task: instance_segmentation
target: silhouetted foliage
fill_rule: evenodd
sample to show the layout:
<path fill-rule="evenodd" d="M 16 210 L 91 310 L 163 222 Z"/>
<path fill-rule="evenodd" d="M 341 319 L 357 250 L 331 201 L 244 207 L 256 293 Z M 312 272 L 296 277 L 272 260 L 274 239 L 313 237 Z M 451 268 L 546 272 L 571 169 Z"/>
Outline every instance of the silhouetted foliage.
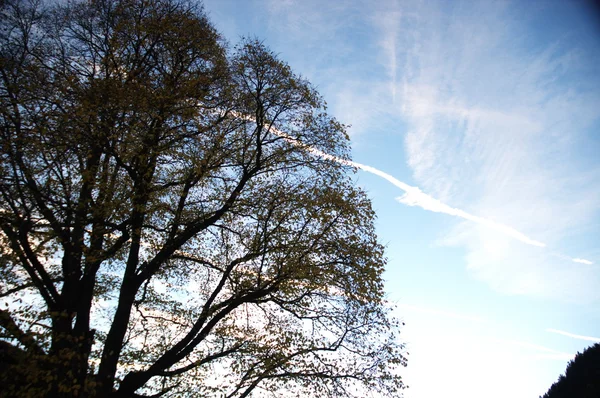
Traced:
<path fill-rule="evenodd" d="M 600 343 L 597 343 L 592 346 L 587 348 L 583 353 L 578 353 L 573 360 L 570 361 L 564 374 L 559 377 L 558 381 L 553 384 L 543 398 L 600 398 Z"/>
<path fill-rule="evenodd" d="M 3 0 L 0 4 L 0 272 L 2 307 L 0 314 L 1 395 L 41 397 L 128 397 L 146 395 L 245 397 L 254 394 L 274 396 L 364 396 L 369 390 L 393 397 L 403 385 L 396 368 L 406 363 L 395 334 L 399 328 L 383 298 L 382 274 L 386 260 L 373 228 L 374 213 L 365 194 L 351 182 L 351 168 L 308 151 L 297 142 L 347 160 L 348 138 L 344 126 L 326 114 L 325 104 L 313 87 L 257 41 L 245 40 L 230 52 L 201 9 L 186 0 L 95 0 L 46 4 L 37 0 Z"/>

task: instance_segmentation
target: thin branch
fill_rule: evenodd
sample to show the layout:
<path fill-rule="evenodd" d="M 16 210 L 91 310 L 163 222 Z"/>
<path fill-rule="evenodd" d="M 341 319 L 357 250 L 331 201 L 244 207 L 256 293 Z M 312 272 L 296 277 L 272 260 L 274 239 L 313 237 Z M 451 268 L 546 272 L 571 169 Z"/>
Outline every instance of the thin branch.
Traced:
<path fill-rule="evenodd" d="M 29 350 L 30 350 L 37 354 L 44 354 L 44 353 L 40 346 L 36 342 L 33 334 L 25 332 L 19 327 L 12 317 L 9 312 L 4 310 L 0 309 L 0 325 Z"/>

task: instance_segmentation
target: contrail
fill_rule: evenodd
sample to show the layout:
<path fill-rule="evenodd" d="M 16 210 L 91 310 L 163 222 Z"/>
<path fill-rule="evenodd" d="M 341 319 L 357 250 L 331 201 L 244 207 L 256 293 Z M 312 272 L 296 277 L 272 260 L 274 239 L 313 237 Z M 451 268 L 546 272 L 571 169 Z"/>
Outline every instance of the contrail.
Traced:
<path fill-rule="evenodd" d="M 600 338 L 596 337 L 580 335 L 575 334 L 564 331 L 553 329 L 546 329 L 547 333 L 548 332 L 559 334 L 576 339 L 577 339 L 596 342 L 600 342 Z"/>
<path fill-rule="evenodd" d="M 572 261 L 578 263 L 589 265 L 591 265 L 594 263 L 590 261 L 585 259 L 579 258 L 573 258 Z"/>
<path fill-rule="evenodd" d="M 334 156 L 321 151 L 296 139 L 271 125 L 270 131 L 294 145 L 318 156 L 322 158 L 359 169 L 378 176 L 388 181 L 405 192 L 404 195 L 397 197 L 396 200 L 404 205 L 419 207 L 425 210 L 451 215 L 483 225 L 491 229 L 502 233 L 526 244 L 538 247 L 546 248 L 546 244 L 533 239 L 523 233 L 509 226 L 478 216 L 469 213 L 463 210 L 452 207 L 444 203 L 421 191 L 418 187 L 412 186 L 397 179 L 391 175 L 371 166 L 366 165 Z M 579 258 L 568 258 L 575 262 L 589 265 L 594 263 L 588 260 Z M 253 118 L 236 114 L 235 116 L 250 121 L 255 122 Z"/>
<path fill-rule="evenodd" d="M 271 127 L 275 134 L 285 139 L 289 142 L 307 151 L 325 159 L 334 161 L 338 163 L 354 167 L 378 176 L 388 181 L 405 192 L 405 194 L 395 199 L 404 205 L 420 207 L 426 210 L 455 216 L 481 224 L 503 233 L 527 244 L 540 247 L 547 247 L 544 243 L 535 240 L 528 237 L 524 234 L 511 227 L 477 216 L 471 214 L 460 209 L 454 208 L 438 200 L 423 192 L 417 187 L 412 186 L 397 179 L 391 175 L 371 166 L 333 156 L 303 143 L 297 140 L 285 133 L 273 127 Z"/>
<path fill-rule="evenodd" d="M 493 221 L 485 218 L 473 215 L 460 209 L 454 208 L 438 200 L 423 192 L 417 187 L 411 186 L 398 180 L 392 176 L 386 173 L 372 167 L 354 162 L 351 162 L 355 167 L 379 176 L 387 180 L 396 186 L 405 191 L 405 194 L 395 199 L 399 202 L 409 206 L 417 206 L 429 211 L 442 213 L 455 216 L 481 224 L 512 237 L 524 243 L 535 246 L 542 247 L 546 247 L 546 244 L 535 240 L 529 237 L 513 228 Z"/>

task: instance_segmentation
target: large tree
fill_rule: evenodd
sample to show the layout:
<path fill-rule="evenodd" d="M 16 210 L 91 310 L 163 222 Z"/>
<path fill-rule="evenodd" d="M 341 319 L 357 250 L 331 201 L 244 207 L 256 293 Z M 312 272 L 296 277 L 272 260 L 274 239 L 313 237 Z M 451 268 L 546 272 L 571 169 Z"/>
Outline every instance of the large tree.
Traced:
<path fill-rule="evenodd" d="M 386 261 L 373 229 L 374 212 L 365 194 L 352 183 L 350 167 L 335 159 L 349 159 L 345 126 L 326 114 L 325 104 L 314 88 L 259 42 L 246 39 L 230 51 L 199 7 L 184 0 L 95 0 L 46 4 L 36 0 L 2 0 L 0 19 L 0 121 L 1 147 L 0 170 L 1 279 L 0 348 L 3 394 L 10 396 L 126 397 L 148 395 L 243 397 L 254 395 L 283 396 L 366 396 L 371 391 L 394 397 L 403 385 L 397 367 L 406 364 L 396 334 L 398 326 L 385 302 L 381 276 Z M 337 157 L 322 157 L 309 147 Z"/>

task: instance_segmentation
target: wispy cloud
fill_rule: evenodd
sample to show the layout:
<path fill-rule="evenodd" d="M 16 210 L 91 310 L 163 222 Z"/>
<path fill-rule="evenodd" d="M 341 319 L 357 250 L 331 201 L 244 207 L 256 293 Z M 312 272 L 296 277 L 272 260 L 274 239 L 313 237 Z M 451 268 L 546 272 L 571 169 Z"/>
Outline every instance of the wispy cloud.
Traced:
<path fill-rule="evenodd" d="M 382 38 L 379 43 L 384 53 L 384 61 L 389 79 L 388 87 L 392 98 L 392 102 L 396 102 L 397 87 L 398 63 L 397 50 L 398 46 L 397 39 L 401 17 L 401 13 L 394 2 L 387 8 L 379 11 L 376 17 L 377 23 L 382 33 Z"/>
<path fill-rule="evenodd" d="M 381 34 L 390 43 L 389 34 L 396 34 L 396 58 L 406 60 L 399 65 L 399 111 L 408 124 L 404 145 L 408 165 L 421 192 L 409 191 L 397 199 L 402 203 L 456 216 L 469 221 L 455 226 L 442 241 L 465 248 L 467 268 L 479 278 L 505 293 L 589 300 L 600 299 L 595 287 L 600 280 L 597 270 L 570 267 L 565 261 L 591 265 L 591 259 L 558 255 L 553 251 L 532 249 L 545 246 L 569 251 L 568 241 L 597 229 L 593 222 L 600 213 L 600 170 L 583 155 L 594 125 L 600 118 L 600 100 L 598 80 L 589 81 L 587 77 L 593 62 L 586 52 L 564 39 L 547 37 L 535 46 L 522 40 L 526 35 L 511 14 L 510 2 L 476 3 L 412 2 L 400 3 L 402 19 L 398 25 Z M 522 247 L 505 240 L 507 236 L 533 247 Z M 593 254 L 595 249 L 588 245 L 586 254 Z"/>
<path fill-rule="evenodd" d="M 575 334 L 568 332 L 560 330 L 550 328 L 545 330 L 548 332 L 562 335 L 576 339 L 590 341 L 596 342 L 600 342 L 600 337 L 596 337 L 581 335 Z"/>

